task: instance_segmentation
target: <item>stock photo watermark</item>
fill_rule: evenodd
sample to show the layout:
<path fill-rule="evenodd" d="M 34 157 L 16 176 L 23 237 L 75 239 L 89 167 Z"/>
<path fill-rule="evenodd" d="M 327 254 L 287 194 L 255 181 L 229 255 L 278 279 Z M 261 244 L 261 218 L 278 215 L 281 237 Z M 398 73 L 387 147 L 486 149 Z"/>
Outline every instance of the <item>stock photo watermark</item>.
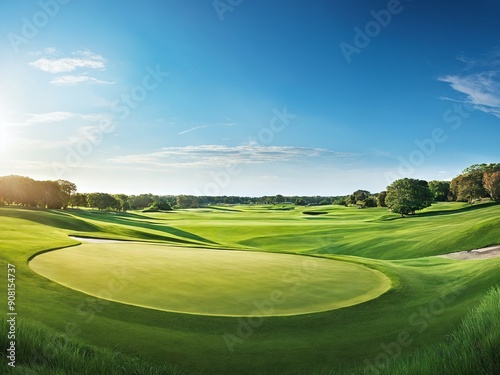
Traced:
<path fill-rule="evenodd" d="M 21 46 L 26 45 L 34 38 L 38 35 L 39 31 L 48 25 L 51 20 L 59 14 L 62 5 L 68 4 L 71 0 L 42 0 L 37 2 L 39 10 L 32 14 L 31 17 L 22 17 L 21 22 L 20 32 L 11 32 L 6 35 L 12 48 L 15 53 L 19 52 Z"/>
<path fill-rule="evenodd" d="M 122 268 L 119 272 L 118 270 L 113 271 L 113 276 L 97 294 L 100 298 L 90 297 L 86 297 L 76 308 L 75 313 L 82 322 L 75 320 L 65 324 L 64 333 L 60 334 L 44 347 L 41 359 L 47 363 L 51 358 L 55 358 L 64 348 L 71 339 L 77 337 L 82 331 L 82 323 L 89 324 L 95 319 L 97 314 L 103 311 L 115 294 L 120 292 L 135 280 L 135 276 L 127 274 L 126 270 Z M 32 354 L 37 355 L 37 353 Z"/>
<path fill-rule="evenodd" d="M 16 367 L 16 351 L 17 343 L 16 339 L 17 331 L 16 327 L 17 323 L 16 318 L 17 318 L 16 299 L 16 266 L 12 264 L 8 264 L 7 269 L 7 304 L 8 308 L 7 317 L 7 323 L 9 328 L 7 334 L 7 342 L 9 346 L 7 349 L 7 354 L 8 366 L 12 367 Z"/>
<path fill-rule="evenodd" d="M 391 183 L 395 180 L 414 173 L 417 168 L 423 165 L 425 161 L 437 151 L 439 145 L 445 143 L 449 138 L 447 131 L 441 127 L 437 127 L 432 130 L 430 137 L 422 140 L 418 139 L 414 141 L 416 148 L 411 151 L 407 157 L 400 155 L 398 158 L 399 164 L 397 169 L 397 173 L 391 172 L 385 172 L 385 176 L 387 183 Z M 442 120 L 451 126 L 449 127 L 454 131 L 458 130 L 462 125 L 464 120 L 468 118 L 474 109 L 472 106 L 460 103 L 455 103 L 452 108 L 445 111 L 442 116 Z"/>
<path fill-rule="evenodd" d="M 446 287 L 445 291 L 441 293 L 439 297 L 434 299 L 418 309 L 408 317 L 408 329 L 401 331 L 395 336 L 394 340 L 387 343 L 382 342 L 380 345 L 380 352 L 372 359 L 364 359 L 365 366 L 364 370 L 364 374 L 382 374 L 384 367 L 400 356 L 405 348 L 411 345 L 416 337 L 424 332 L 434 320 L 446 313 L 447 306 L 456 300 L 463 290 L 463 286 L 459 285 L 450 284 Z"/>
<path fill-rule="evenodd" d="M 380 34 L 384 28 L 388 27 L 393 19 L 393 16 L 400 14 L 404 8 L 400 0 L 389 0 L 385 9 L 377 11 L 373 10 L 370 11 L 371 20 L 366 23 L 362 29 L 358 26 L 354 27 L 354 35 L 352 43 L 342 42 L 338 45 L 347 63 L 351 63 L 353 54 L 359 55 L 364 48 L 368 47 L 372 40 Z"/>
<path fill-rule="evenodd" d="M 228 12 L 233 12 L 235 8 L 242 4 L 244 0 L 214 0 L 212 3 L 213 7 L 219 18 L 221 22 L 224 21 L 225 17 L 224 14 Z"/>
<path fill-rule="evenodd" d="M 252 145 L 261 146 L 270 144 L 274 139 L 276 134 L 281 132 L 286 129 L 286 128 L 297 115 L 289 113 L 288 112 L 286 105 L 281 111 L 276 108 L 272 109 L 273 115 L 269 122 L 268 126 L 261 128 L 255 137 L 251 138 Z M 233 178 L 241 174 L 242 168 L 237 164 L 230 163 L 216 172 L 212 171 L 209 173 L 211 181 L 206 184 L 201 191 L 195 187 L 194 194 L 198 196 L 216 196 L 221 194 L 222 190 L 229 186 Z"/>
<path fill-rule="evenodd" d="M 287 284 L 287 288 L 275 289 L 271 290 L 267 298 L 260 299 L 256 299 L 252 302 L 254 309 L 247 317 L 242 317 L 238 318 L 238 324 L 232 333 L 226 332 L 222 337 L 229 351 L 233 354 L 236 346 L 243 344 L 245 340 L 251 337 L 254 333 L 256 329 L 262 325 L 264 321 L 264 317 L 272 316 L 275 312 L 276 308 L 283 304 L 302 286 L 303 282 L 314 276 L 314 272 L 318 267 L 317 260 L 310 258 L 302 262 L 301 267 L 294 270 L 291 270 L 282 276 L 282 280 Z"/>
<path fill-rule="evenodd" d="M 154 69 L 149 66 L 146 69 L 147 74 L 142 79 L 140 84 L 131 89 L 129 93 L 122 94 L 120 99 L 112 103 L 111 110 L 118 115 L 121 120 L 122 120 L 129 116 L 132 110 L 138 108 L 139 104 L 147 99 L 149 93 L 159 87 L 167 77 L 169 77 L 170 73 L 162 71 L 158 64 Z"/>
<path fill-rule="evenodd" d="M 72 169 L 79 167 L 83 162 L 85 158 L 92 154 L 94 150 L 102 144 L 106 135 L 113 133 L 116 129 L 116 124 L 108 118 L 100 119 L 98 127 L 91 127 L 84 130 L 82 138 L 75 145 L 66 145 L 66 152 L 65 163 L 56 162 L 52 165 L 55 175 L 61 180 L 70 173 Z M 162 71 L 158 64 L 154 70 L 151 66 L 146 67 L 146 73 L 139 84 L 135 86 L 127 93 L 121 95 L 120 99 L 113 102 L 110 109 L 122 120 L 126 119 L 138 106 L 148 98 L 150 92 L 158 88 L 170 74 Z"/>

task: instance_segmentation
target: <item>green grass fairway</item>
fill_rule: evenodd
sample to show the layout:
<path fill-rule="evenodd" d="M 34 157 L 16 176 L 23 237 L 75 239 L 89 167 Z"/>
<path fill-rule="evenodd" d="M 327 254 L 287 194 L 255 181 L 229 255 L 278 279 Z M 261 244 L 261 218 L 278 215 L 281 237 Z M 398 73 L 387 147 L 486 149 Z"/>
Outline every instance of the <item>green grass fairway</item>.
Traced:
<path fill-rule="evenodd" d="M 293 315 L 331 310 L 364 302 L 377 297 L 389 289 L 391 281 L 381 272 L 356 264 L 320 258 L 271 253 L 183 248 L 161 245 L 125 242 L 119 243 L 84 243 L 82 245 L 45 253 L 34 258 L 30 263 L 30 267 L 39 274 L 70 288 L 101 298 L 133 305 L 167 311 L 193 314 L 225 316 L 256 316 Z"/>
<path fill-rule="evenodd" d="M 404 219 L 382 208 L 361 209 L 337 206 L 297 207 L 293 210 L 270 210 L 268 206 L 211 207 L 170 212 L 102 212 L 88 209 L 42 210 L 0 206 L 0 269 L 5 275 L 8 263 L 16 266 L 16 286 L 20 320 L 18 366 L 9 373 L 52 375 L 101 373 L 118 374 L 267 375 L 426 374 L 445 368 L 433 360 L 424 366 L 422 358 L 406 370 L 393 371 L 386 351 L 403 337 L 405 344 L 398 347 L 399 358 L 432 349 L 436 358 L 447 357 L 441 349 L 452 344 L 449 359 L 463 372 L 447 372 L 459 375 L 499 373 L 483 368 L 470 369 L 459 365 L 473 354 L 495 359 L 499 341 L 482 332 L 498 332 L 498 293 L 482 316 L 484 321 L 478 335 L 470 339 L 471 346 L 463 348 L 450 338 L 470 311 L 492 287 L 500 285 L 500 258 L 465 261 L 441 258 L 436 255 L 500 244 L 500 204 L 487 203 L 471 206 L 457 202 L 436 204 Z M 229 292 L 234 299 L 248 294 L 246 314 L 255 299 L 271 302 L 271 292 L 276 289 L 283 292 L 286 303 L 275 304 L 273 313 L 285 316 L 252 317 L 207 315 L 210 311 L 187 314 L 142 307 L 110 301 L 127 292 L 150 300 L 142 304 L 179 302 L 184 287 L 189 287 L 192 295 L 205 302 L 185 301 L 180 311 L 218 306 L 244 307 L 221 294 Z M 303 305 L 312 311 L 316 296 L 302 288 L 330 293 L 337 300 L 363 294 L 376 285 L 362 285 L 366 278 L 379 274 L 368 270 L 380 271 L 391 280 L 391 288 L 380 296 L 351 306 L 309 314 L 286 315 Z M 33 271 L 28 264 L 63 255 L 77 258 L 50 269 L 88 286 L 95 279 L 92 293 L 108 299 L 97 298 L 57 283 Z M 334 270 L 321 277 L 320 267 L 308 277 L 306 266 L 303 279 L 293 274 L 315 259 Z M 90 243 L 82 246 L 68 235 L 134 241 L 123 243 Z M 179 272 L 166 282 L 167 259 L 173 259 Z M 339 286 L 339 270 L 348 271 L 347 288 Z M 120 351 L 124 357 L 109 352 L 101 358 L 93 348 Z M 0 341 L 3 350 L 8 348 L 7 335 L 1 334 Z M 225 262 L 205 257 L 224 253 Z M 156 370 L 157 366 L 177 367 L 180 371 Z M 192 285 L 196 277 L 205 278 L 200 287 Z M 328 212 L 320 215 L 303 215 L 304 211 Z M 156 298 L 155 294 L 174 293 L 171 297 Z M 229 278 L 229 270 L 238 281 L 221 282 Z M 2 303 L 0 312 L 6 316 L 7 303 Z M 491 355 L 481 349 L 495 347 Z M 107 372 L 98 366 L 107 362 Z M 2 293 L 6 302 L 7 292 L 5 285 Z M 218 292 L 210 293 L 208 284 Z M 227 269 L 232 260 L 235 269 Z M 131 270 L 140 271 L 132 278 Z M 152 282 L 153 276 L 163 281 Z"/>

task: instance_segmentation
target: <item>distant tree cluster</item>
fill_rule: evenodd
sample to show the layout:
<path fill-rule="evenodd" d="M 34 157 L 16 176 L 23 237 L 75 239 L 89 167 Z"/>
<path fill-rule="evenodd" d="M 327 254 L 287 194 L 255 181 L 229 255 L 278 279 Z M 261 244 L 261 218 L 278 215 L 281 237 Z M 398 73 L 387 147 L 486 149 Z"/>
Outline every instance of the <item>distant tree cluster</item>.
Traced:
<path fill-rule="evenodd" d="M 239 205 L 237 204 L 248 205 L 254 204 L 263 205 L 286 204 L 294 204 L 300 206 L 307 206 L 328 205 L 333 203 L 337 199 L 342 198 L 337 196 L 285 196 L 280 194 L 274 195 L 257 197 L 241 196 L 197 196 L 196 198 L 199 206 L 219 205 L 223 204 L 226 205 Z"/>
<path fill-rule="evenodd" d="M 458 176 L 454 178 L 451 182 L 448 196 L 449 200 L 469 202 L 471 205 L 476 200 L 483 198 L 490 198 L 496 201 L 500 201 L 500 163 L 492 163 L 488 164 L 476 164 L 466 169 Z"/>
<path fill-rule="evenodd" d="M 112 195 L 107 193 L 91 193 L 87 194 L 83 193 L 76 193 L 72 198 L 70 206 L 75 207 L 86 207 L 100 210 L 117 211 L 139 210 L 156 211 L 168 211 L 172 210 L 172 202 L 176 200 L 174 196 L 161 196 L 150 194 L 133 195 L 119 194 Z"/>
<path fill-rule="evenodd" d="M 22 206 L 55 209 L 67 208 L 72 196 L 76 191 L 76 185 L 68 181 L 64 180 L 50 181 L 38 181 L 27 177 L 11 175 L 9 176 L 0 177 L 0 203 L 7 205 L 18 205 Z"/>
<path fill-rule="evenodd" d="M 376 206 L 385 207 L 385 192 L 377 193 L 373 194 L 366 190 L 357 190 L 349 195 L 341 197 L 336 197 L 331 203 L 335 205 L 339 205 L 344 206 L 354 205 L 359 208 L 378 207 Z"/>
<path fill-rule="evenodd" d="M 476 164 L 466 169 L 451 181 L 427 181 L 408 178 L 396 180 L 384 191 L 373 194 L 366 190 L 359 189 L 346 196 L 285 196 L 280 194 L 260 197 L 172 195 L 161 195 L 145 194 L 135 195 L 98 193 L 78 193 L 76 184 L 65 180 L 49 181 L 38 181 L 27 177 L 11 175 L 0 178 L 0 205 L 16 205 L 55 209 L 71 207 L 86 207 L 100 210 L 123 211 L 133 210 L 154 211 L 169 211 L 175 208 L 182 209 L 204 207 L 212 205 L 234 205 L 241 204 L 313 206 L 334 204 L 346 206 L 354 205 L 360 208 L 385 207 L 404 216 L 427 207 L 434 201 L 465 201 L 473 204 L 476 199 L 487 198 L 500 202 L 500 162 L 489 164 Z"/>

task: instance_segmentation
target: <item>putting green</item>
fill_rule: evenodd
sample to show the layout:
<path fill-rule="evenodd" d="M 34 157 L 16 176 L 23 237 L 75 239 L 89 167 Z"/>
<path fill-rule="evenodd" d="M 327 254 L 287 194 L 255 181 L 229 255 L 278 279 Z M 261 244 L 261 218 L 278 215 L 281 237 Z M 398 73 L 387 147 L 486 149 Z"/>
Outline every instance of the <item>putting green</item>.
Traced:
<path fill-rule="evenodd" d="M 331 310 L 364 302 L 380 296 L 390 288 L 390 281 L 384 274 L 360 265 L 339 261 L 294 255 L 240 251 L 179 248 L 166 245 L 123 242 L 98 243 L 86 242 L 78 246 L 45 253 L 37 256 L 30 262 L 30 268 L 47 278 L 65 286 L 99 298 L 154 309 L 182 313 L 223 316 L 263 316 L 303 314 Z"/>

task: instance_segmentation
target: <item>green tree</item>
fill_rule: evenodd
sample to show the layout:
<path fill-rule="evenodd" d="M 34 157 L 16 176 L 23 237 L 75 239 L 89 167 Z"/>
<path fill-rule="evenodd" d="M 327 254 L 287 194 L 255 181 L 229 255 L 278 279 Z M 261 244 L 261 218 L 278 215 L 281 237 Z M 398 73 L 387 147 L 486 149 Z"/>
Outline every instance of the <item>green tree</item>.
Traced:
<path fill-rule="evenodd" d="M 114 210 L 116 211 L 120 209 L 120 202 L 116 198 L 109 194 L 105 193 L 92 193 L 88 195 L 88 206 L 92 208 L 96 208 L 100 210 Z"/>
<path fill-rule="evenodd" d="M 75 193 L 70 199 L 69 205 L 73 208 L 74 207 L 87 207 L 87 194 L 83 193 Z"/>
<path fill-rule="evenodd" d="M 355 202 L 359 201 L 363 201 L 371 195 L 372 194 L 368 191 L 364 190 L 358 190 L 351 194 L 351 202 L 357 203 Z"/>
<path fill-rule="evenodd" d="M 448 200 L 453 201 L 458 201 L 458 190 L 463 178 L 463 175 L 456 176 L 458 177 L 453 178 L 450 184 L 450 188 L 448 196 Z"/>
<path fill-rule="evenodd" d="M 483 173 L 479 171 L 475 171 L 468 174 L 463 175 L 458 186 L 457 200 L 466 201 L 472 205 L 476 199 L 486 196 L 486 191 L 483 185 Z"/>
<path fill-rule="evenodd" d="M 415 212 L 431 205 L 433 197 L 428 185 L 427 181 L 409 178 L 404 178 L 395 181 L 390 185 L 387 188 L 386 204 L 393 212 L 400 213 L 403 218 L 405 214 L 414 214 Z"/>
<path fill-rule="evenodd" d="M 345 196 L 347 197 L 339 197 L 338 199 L 334 200 L 333 204 L 335 205 L 348 206 L 349 201 L 348 203 L 349 196 Z"/>
<path fill-rule="evenodd" d="M 485 174 L 499 172 L 500 170 L 500 163 L 492 163 L 488 164 L 482 163 L 484 164 L 475 164 L 467 168 L 458 176 L 451 181 L 449 199 L 451 200 L 466 201 L 472 204 L 474 200 L 483 197 L 487 197 L 489 193 L 484 185 L 484 178 Z"/>
<path fill-rule="evenodd" d="M 137 196 L 134 196 L 136 195 L 130 196 L 128 200 L 132 210 L 141 210 L 146 208 L 150 206 L 154 203 L 154 197 L 150 194 L 141 194 Z"/>
<path fill-rule="evenodd" d="M 274 203 L 277 204 L 284 203 L 285 201 L 285 199 L 283 195 L 279 194 L 277 195 L 276 195 L 274 199 Z"/>
<path fill-rule="evenodd" d="M 374 196 L 370 196 L 366 198 L 362 201 L 364 203 L 364 207 L 377 207 L 377 200 Z"/>
<path fill-rule="evenodd" d="M 450 182 L 446 181 L 442 181 L 434 180 L 429 182 L 429 187 L 433 196 L 434 200 L 439 201 L 446 201 L 450 191 Z"/>
<path fill-rule="evenodd" d="M 187 208 L 197 208 L 198 206 L 198 202 L 197 197 L 190 195 L 180 195 L 176 197 L 177 206 L 182 209 Z"/>
<path fill-rule="evenodd" d="M 44 208 L 53 209 L 59 209 L 64 206 L 61 197 L 62 196 L 61 191 L 61 187 L 57 181 L 40 181 L 40 202 L 41 202 L 40 206 Z"/>
<path fill-rule="evenodd" d="M 303 199 L 299 197 L 299 198 L 296 199 L 295 204 L 295 205 L 300 206 L 305 206 L 306 204 L 306 203 Z"/>
<path fill-rule="evenodd" d="M 486 172 L 483 177 L 483 180 L 484 186 L 487 191 L 492 199 L 496 201 L 500 201 L 500 171 L 490 173 Z"/>
<path fill-rule="evenodd" d="M 130 202 L 129 204 L 129 199 L 128 195 L 124 194 L 115 194 L 114 197 L 118 202 L 119 204 L 119 210 L 125 212 L 131 209 Z"/>
<path fill-rule="evenodd" d="M 64 180 L 58 180 L 57 182 L 60 188 L 60 198 L 62 205 L 62 206 L 65 210 L 68 206 L 71 196 L 76 192 L 77 188 L 75 184 L 71 182 Z"/>
<path fill-rule="evenodd" d="M 172 211 L 172 208 L 168 201 L 166 197 L 158 197 L 151 206 L 150 209 L 150 210 L 159 211 Z"/>
<path fill-rule="evenodd" d="M 381 191 L 383 192 L 380 192 L 377 198 L 377 200 L 378 206 L 383 207 L 387 207 L 386 203 L 386 199 L 387 193 L 386 191 Z"/>

